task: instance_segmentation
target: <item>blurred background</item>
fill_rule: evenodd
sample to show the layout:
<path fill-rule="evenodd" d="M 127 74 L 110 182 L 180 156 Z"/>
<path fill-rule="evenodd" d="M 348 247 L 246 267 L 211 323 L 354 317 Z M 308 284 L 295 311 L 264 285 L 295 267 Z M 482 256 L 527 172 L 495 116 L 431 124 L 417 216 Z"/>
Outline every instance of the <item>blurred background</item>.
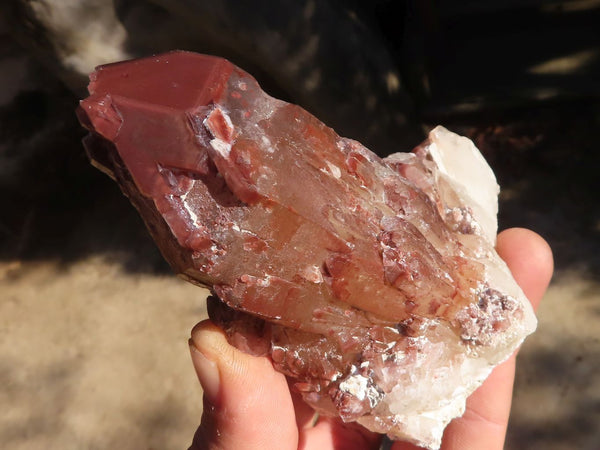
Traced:
<path fill-rule="evenodd" d="M 187 341 L 191 327 L 205 316 L 204 291 L 176 279 L 154 246 L 138 216 L 111 180 L 90 166 L 79 140 L 85 135 L 73 113 L 78 101 L 86 95 L 87 74 L 98 64 L 175 49 L 183 49 L 225 56 L 254 75 L 270 94 L 303 106 L 345 136 L 357 139 L 381 155 L 412 149 L 436 123 L 473 138 L 495 171 L 501 188 L 499 227 L 527 226 L 549 240 L 556 257 L 556 274 L 540 310 L 538 332 L 527 340 L 520 355 L 507 449 L 600 449 L 600 0 L 354 0 L 219 0 L 3 0 L 0 14 L 0 443 L 9 449 L 176 449 L 188 446 L 201 414 L 201 392 L 189 361 Z"/>

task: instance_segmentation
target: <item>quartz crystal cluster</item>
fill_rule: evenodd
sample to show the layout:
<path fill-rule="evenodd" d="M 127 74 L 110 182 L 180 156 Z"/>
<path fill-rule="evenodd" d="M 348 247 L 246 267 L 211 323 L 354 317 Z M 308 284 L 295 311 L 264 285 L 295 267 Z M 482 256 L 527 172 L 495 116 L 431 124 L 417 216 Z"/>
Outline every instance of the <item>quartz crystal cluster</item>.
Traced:
<path fill-rule="evenodd" d="M 506 359 L 535 327 L 536 321 L 529 303 L 494 249 L 498 188 L 493 173 L 471 141 L 437 126 L 426 141 L 409 153 L 396 153 L 382 159 L 355 141 L 341 137 L 303 109 L 266 95 L 251 76 L 223 59 L 185 52 L 173 52 L 153 57 L 102 66 L 91 75 L 90 96 L 82 101 L 77 114 L 90 132 L 84 143 L 94 164 L 114 178 L 139 211 L 166 259 L 181 277 L 212 290 L 208 313 L 226 332 L 231 343 L 248 352 L 269 355 L 276 369 L 289 376 L 293 385 L 317 412 L 359 423 L 374 431 L 436 449 L 447 422 L 463 413 L 467 396 L 480 385 L 495 365 Z"/>

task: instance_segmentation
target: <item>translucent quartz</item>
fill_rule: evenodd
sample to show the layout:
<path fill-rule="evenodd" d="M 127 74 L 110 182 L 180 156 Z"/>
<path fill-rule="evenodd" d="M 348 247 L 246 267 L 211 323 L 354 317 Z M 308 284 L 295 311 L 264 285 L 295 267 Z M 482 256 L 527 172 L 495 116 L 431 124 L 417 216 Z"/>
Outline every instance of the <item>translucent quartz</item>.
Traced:
<path fill-rule="evenodd" d="M 210 288 L 214 295 L 209 304 L 210 317 L 224 328 L 233 344 L 253 354 L 269 354 L 276 369 L 289 376 L 306 401 L 319 412 L 359 423 L 372 430 L 433 449 L 439 447 L 443 429 L 451 419 L 463 413 L 467 396 L 535 329 L 536 321 L 529 303 L 494 249 L 498 188 L 493 173 L 473 143 L 438 126 L 412 153 L 397 153 L 382 159 L 353 140 L 343 138 L 301 108 L 269 97 L 248 74 L 223 59 L 184 52 L 173 53 L 100 67 L 91 75 L 90 96 L 80 103 L 79 118 L 91 132 L 84 142 L 94 164 L 114 178 L 140 212 L 159 247 L 176 272 L 189 281 Z"/>

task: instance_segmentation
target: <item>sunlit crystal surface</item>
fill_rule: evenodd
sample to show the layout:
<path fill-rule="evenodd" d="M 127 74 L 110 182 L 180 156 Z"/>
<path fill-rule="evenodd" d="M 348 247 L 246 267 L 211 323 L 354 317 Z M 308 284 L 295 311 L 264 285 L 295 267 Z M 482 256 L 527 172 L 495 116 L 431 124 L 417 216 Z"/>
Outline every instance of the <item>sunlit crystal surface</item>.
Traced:
<path fill-rule="evenodd" d="M 472 142 L 438 126 L 412 153 L 397 153 L 382 159 L 357 142 L 343 138 L 301 108 L 267 96 L 252 77 L 223 59 L 183 52 L 174 52 L 154 57 L 100 67 L 91 77 L 90 96 L 81 102 L 79 118 L 91 132 L 85 143 L 94 164 L 114 178 L 139 210 L 155 240 L 177 273 L 194 283 L 209 287 L 214 295 L 209 304 L 210 317 L 224 328 L 233 344 L 255 354 L 269 354 L 276 368 L 289 376 L 306 401 L 322 414 L 337 415 L 346 421 L 357 421 L 369 429 L 431 448 L 438 448 L 445 424 L 464 411 L 466 397 L 479 386 L 494 366 L 508 357 L 536 325 L 529 303 L 494 250 L 498 188 L 492 171 Z"/>

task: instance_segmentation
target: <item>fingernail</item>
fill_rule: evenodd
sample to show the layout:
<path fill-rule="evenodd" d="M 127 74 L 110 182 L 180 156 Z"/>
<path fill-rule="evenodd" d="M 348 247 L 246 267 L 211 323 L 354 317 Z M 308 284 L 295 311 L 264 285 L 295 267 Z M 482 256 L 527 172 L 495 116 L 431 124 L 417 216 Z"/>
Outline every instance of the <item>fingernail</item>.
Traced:
<path fill-rule="evenodd" d="M 216 405 L 219 393 L 220 385 L 220 379 L 219 370 L 217 364 L 204 355 L 194 344 L 193 340 L 189 339 L 189 344 L 191 355 L 195 369 L 206 398 L 211 404 Z"/>

